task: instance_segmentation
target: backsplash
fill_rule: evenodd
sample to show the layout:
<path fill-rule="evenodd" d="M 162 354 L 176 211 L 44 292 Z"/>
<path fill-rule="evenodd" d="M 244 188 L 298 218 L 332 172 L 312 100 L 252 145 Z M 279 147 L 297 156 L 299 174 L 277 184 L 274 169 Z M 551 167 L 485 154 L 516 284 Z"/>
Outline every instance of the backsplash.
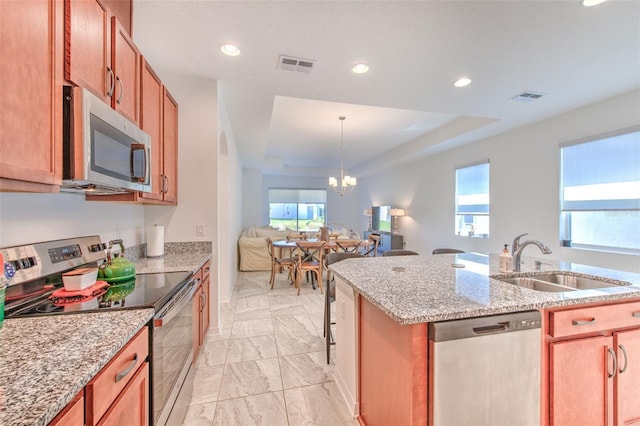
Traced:
<path fill-rule="evenodd" d="M 180 255 L 194 253 L 203 253 L 210 254 L 212 251 L 212 241 L 196 241 L 194 242 L 165 242 L 164 247 L 165 255 L 171 254 L 176 255 Z M 125 257 L 130 260 L 135 262 L 138 259 L 146 257 L 146 250 L 147 244 L 145 243 L 125 248 Z"/>

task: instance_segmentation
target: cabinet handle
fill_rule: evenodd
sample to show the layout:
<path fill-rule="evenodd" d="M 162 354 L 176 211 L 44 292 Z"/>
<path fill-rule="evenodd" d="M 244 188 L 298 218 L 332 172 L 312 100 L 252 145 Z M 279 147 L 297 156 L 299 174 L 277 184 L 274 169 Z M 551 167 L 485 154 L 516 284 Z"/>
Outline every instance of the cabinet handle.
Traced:
<path fill-rule="evenodd" d="M 137 363 L 138 358 L 138 354 L 136 353 L 135 353 L 132 361 L 128 367 L 124 370 L 116 375 L 115 378 L 115 382 L 118 382 L 128 375 L 133 369 Z"/>
<path fill-rule="evenodd" d="M 210 267 L 206 267 L 208 268 L 205 268 L 205 273 L 209 273 L 210 271 Z"/>
<path fill-rule="evenodd" d="M 617 372 L 617 359 L 615 353 L 612 348 L 607 347 L 609 348 L 607 348 L 609 354 L 611 355 L 613 362 L 613 372 L 608 372 L 608 377 L 610 378 L 614 377 Z"/>
<path fill-rule="evenodd" d="M 586 325 L 595 324 L 596 320 L 596 318 L 595 317 L 588 320 L 574 320 L 572 321 L 572 325 L 578 325 L 576 326 Z"/>
<path fill-rule="evenodd" d="M 637 311 L 632 313 L 632 317 L 636 318 L 640 318 L 640 311 Z"/>
<path fill-rule="evenodd" d="M 116 102 L 119 106 L 120 105 L 123 94 L 123 83 L 119 76 L 115 78 L 117 79 L 115 80 L 119 83 L 120 89 L 120 94 L 116 100 Z"/>
<path fill-rule="evenodd" d="M 108 90 L 107 91 L 107 97 L 112 97 L 115 87 L 115 82 L 113 70 L 109 67 L 107 67 L 107 71 L 109 75 L 110 82 L 110 86 Z"/>
<path fill-rule="evenodd" d="M 628 360 L 626 351 L 624 346 L 623 345 L 619 345 L 619 347 L 622 352 L 624 356 L 624 367 L 619 370 L 619 374 L 621 374 L 625 372 L 627 368 L 628 364 Z"/>

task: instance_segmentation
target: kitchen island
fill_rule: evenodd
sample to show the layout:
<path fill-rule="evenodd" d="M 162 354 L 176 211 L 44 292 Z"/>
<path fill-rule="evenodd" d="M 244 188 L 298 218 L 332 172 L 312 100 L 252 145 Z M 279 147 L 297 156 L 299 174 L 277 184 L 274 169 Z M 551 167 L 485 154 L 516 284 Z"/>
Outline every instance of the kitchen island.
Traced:
<path fill-rule="evenodd" d="M 604 288 L 550 293 L 532 290 L 500 281 L 497 255 L 466 253 L 431 256 L 414 256 L 350 259 L 335 264 L 330 268 L 336 274 L 336 380 L 351 410 L 366 424 L 395 424 L 418 425 L 428 424 L 430 400 L 428 393 L 429 374 L 428 323 L 530 310 L 543 311 L 542 345 L 543 375 L 541 386 L 541 417 L 547 425 L 549 407 L 545 403 L 548 399 L 549 342 L 554 331 L 549 324 L 555 310 L 629 302 L 628 306 L 640 300 L 640 275 L 636 274 L 545 259 L 524 258 L 520 275 L 530 275 L 546 271 L 565 271 L 570 274 L 599 276 L 611 281 L 613 285 Z M 620 281 L 625 281 L 633 285 L 614 285 Z M 640 328 L 640 318 L 633 319 Z M 541 262 L 537 270 L 536 260 Z"/>

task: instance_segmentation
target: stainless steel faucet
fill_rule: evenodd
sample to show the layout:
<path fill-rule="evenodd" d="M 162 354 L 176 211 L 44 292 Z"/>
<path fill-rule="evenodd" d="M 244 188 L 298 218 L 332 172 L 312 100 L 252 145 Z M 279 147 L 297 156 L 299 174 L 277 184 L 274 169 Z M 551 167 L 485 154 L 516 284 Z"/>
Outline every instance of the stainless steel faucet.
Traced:
<path fill-rule="evenodd" d="M 514 239 L 512 247 L 514 263 L 514 271 L 520 272 L 521 266 L 521 255 L 524 248 L 529 245 L 535 245 L 541 250 L 542 254 L 548 254 L 552 253 L 551 249 L 541 242 L 536 240 L 527 240 L 522 243 L 518 240 L 523 236 L 528 234 L 522 234 Z"/>

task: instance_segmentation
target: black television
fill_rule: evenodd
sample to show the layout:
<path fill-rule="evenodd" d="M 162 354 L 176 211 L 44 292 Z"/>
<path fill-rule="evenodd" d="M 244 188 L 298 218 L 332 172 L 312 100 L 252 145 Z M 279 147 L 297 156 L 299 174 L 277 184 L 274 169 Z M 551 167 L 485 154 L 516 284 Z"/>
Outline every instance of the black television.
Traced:
<path fill-rule="evenodd" d="M 392 207 L 389 205 L 385 205 L 381 206 L 372 206 L 372 231 L 374 232 L 391 233 L 391 220 L 390 211 Z"/>

